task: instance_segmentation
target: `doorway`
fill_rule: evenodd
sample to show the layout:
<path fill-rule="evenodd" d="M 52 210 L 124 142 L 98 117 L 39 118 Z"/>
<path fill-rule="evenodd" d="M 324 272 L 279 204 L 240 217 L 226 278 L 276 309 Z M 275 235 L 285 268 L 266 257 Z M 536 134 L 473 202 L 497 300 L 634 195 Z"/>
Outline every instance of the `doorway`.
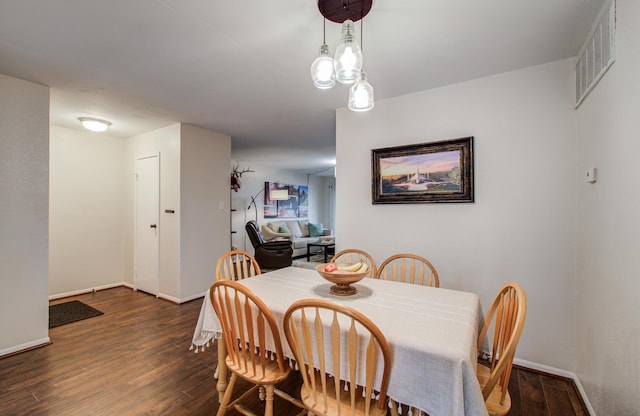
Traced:
<path fill-rule="evenodd" d="M 136 168 L 135 177 L 136 181 L 135 192 L 135 235 L 134 258 L 134 288 L 157 296 L 159 292 L 159 198 L 160 191 L 159 175 L 159 155 L 148 156 L 136 159 Z"/>

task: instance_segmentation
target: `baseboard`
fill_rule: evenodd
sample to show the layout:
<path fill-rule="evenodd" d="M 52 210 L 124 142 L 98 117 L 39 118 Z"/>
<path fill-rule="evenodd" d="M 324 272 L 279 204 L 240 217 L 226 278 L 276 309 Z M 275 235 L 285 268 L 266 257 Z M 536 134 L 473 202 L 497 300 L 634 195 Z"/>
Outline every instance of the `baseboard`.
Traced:
<path fill-rule="evenodd" d="M 180 304 L 188 302 L 196 299 L 201 298 L 208 294 L 208 292 L 203 292 L 198 294 L 197 294 L 183 298 L 178 298 L 164 294 L 159 294 L 157 297 L 171 302 L 176 304 Z"/>
<path fill-rule="evenodd" d="M 592 406 L 580 381 L 575 373 L 565 370 L 516 358 L 512 361 L 516 365 L 541 372 L 573 380 L 584 404 L 590 416 L 596 416 L 595 412 Z"/>
<path fill-rule="evenodd" d="M 172 296 L 161 293 L 160 292 L 157 296 L 157 298 L 166 300 L 176 304 L 180 304 L 180 299 Z"/>
<path fill-rule="evenodd" d="M 45 337 L 37 340 L 32 341 L 0 350 L 0 357 L 3 357 L 23 352 L 44 346 L 50 344 L 51 342 L 49 337 Z"/>
<path fill-rule="evenodd" d="M 110 289 L 118 287 L 126 287 L 135 291 L 135 288 L 133 284 L 126 282 L 120 282 L 107 285 L 99 286 L 93 288 L 89 288 L 68 292 L 52 295 L 49 296 L 48 300 L 54 300 L 74 296 L 80 295 L 97 291 L 102 290 Z M 185 303 L 204 296 L 208 293 L 206 291 L 201 293 L 183 298 L 178 298 L 164 294 L 158 294 L 157 297 L 177 304 Z"/>
<path fill-rule="evenodd" d="M 117 282 L 119 283 L 114 283 L 106 285 L 98 286 L 91 288 L 81 289 L 79 290 L 51 295 L 49 296 L 49 300 L 53 300 L 84 294 L 93 292 L 103 290 L 114 288 L 122 286 L 126 286 L 132 288 L 134 287 L 131 284 L 123 282 Z"/>
<path fill-rule="evenodd" d="M 184 298 L 183 297 L 180 301 L 180 303 L 185 303 L 199 298 L 203 298 L 204 296 L 208 296 L 209 292 L 208 289 L 207 291 L 197 294 Z"/>

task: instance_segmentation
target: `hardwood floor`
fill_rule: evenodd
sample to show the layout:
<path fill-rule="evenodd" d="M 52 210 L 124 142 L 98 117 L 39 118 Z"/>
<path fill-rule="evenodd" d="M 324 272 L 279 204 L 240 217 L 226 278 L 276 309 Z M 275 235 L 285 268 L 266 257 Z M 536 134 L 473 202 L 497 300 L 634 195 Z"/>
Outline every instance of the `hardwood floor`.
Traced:
<path fill-rule="evenodd" d="M 104 315 L 51 329 L 49 334 L 52 341 L 50 345 L 0 359 L 0 415 L 117 415 L 214 415 L 219 405 L 214 376 L 217 356 L 215 346 L 197 354 L 188 350 L 202 302 L 198 299 L 179 306 L 143 293 L 124 288 L 116 288 L 54 301 L 53 304 L 76 299 L 102 311 Z M 510 415 L 588 416 L 571 380 L 562 379 L 515 367 L 510 384 L 513 405 Z M 300 410 L 282 399 L 276 398 L 274 414 L 286 416 L 295 414 Z M 300 381 L 295 373 L 279 387 L 296 397 Z M 260 414 L 264 407 L 256 397 L 248 406 Z"/>

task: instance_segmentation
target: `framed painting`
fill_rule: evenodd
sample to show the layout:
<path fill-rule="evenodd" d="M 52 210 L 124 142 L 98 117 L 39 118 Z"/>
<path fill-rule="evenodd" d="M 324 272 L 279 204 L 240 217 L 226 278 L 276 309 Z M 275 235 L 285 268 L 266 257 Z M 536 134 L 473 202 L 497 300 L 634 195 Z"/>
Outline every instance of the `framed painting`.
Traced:
<path fill-rule="evenodd" d="M 264 213 L 264 218 L 305 218 L 308 214 L 308 186 L 302 185 L 283 184 L 278 182 L 265 182 Z M 271 199 L 272 191 L 280 191 L 284 191 L 287 196 L 283 199 Z"/>
<path fill-rule="evenodd" d="M 298 207 L 299 205 L 298 200 L 298 196 L 290 194 L 288 200 L 277 200 L 278 214 L 278 218 L 298 218 Z"/>
<path fill-rule="evenodd" d="M 299 185 L 298 188 L 299 205 L 298 206 L 298 217 L 302 218 L 306 218 L 308 215 L 308 186 Z"/>
<path fill-rule="evenodd" d="M 277 218 L 278 210 L 277 205 L 277 201 L 271 199 L 271 191 L 278 189 L 276 183 L 265 182 L 264 190 L 263 213 L 264 218 Z"/>
<path fill-rule="evenodd" d="M 372 204 L 448 203 L 465 202 L 474 202 L 473 147 L 473 136 L 457 139 L 376 149 L 372 149 Z"/>

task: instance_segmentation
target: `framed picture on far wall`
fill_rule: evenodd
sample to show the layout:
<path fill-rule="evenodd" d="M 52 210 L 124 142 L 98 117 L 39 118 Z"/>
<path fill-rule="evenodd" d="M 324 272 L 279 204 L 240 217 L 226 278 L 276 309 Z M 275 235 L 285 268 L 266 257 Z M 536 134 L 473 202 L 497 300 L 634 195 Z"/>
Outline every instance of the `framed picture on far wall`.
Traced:
<path fill-rule="evenodd" d="M 473 136 L 458 139 L 376 149 L 372 149 L 372 204 L 396 204 L 470 202 L 474 201 L 473 153 Z"/>
<path fill-rule="evenodd" d="M 308 214 L 308 186 L 304 185 L 297 185 L 285 184 L 274 182 L 265 182 L 264 213 L 264 218 L 305 218 Z M 287 199 L 271 199 L 271 191 L 281 191 L 286 190 Z"/>
<path fill-rule="evenodd" d="M 300 185 L 302 186 L 298 186 L 298 218 L 306 218 L 308 215 L 308 186 Z"/>
<path fill-rule="evenodd" d="M 277 201 L 271 199 L 271 191 L 277 189 L 276 185 L 267 181 L 264 184 L 264 193 L 263 210 L 263 214 L 264 218 L 277 218 L 278 211 L 277 206 Z"/>
<path fill-rule="evenodd" d="M 296 195 L 290 195 L 288 200 L 277 200 L 278 212 L 278 218 L 298 218 L 298 200 Z"/>
<path fill-rule="evenodd" d="M 277 218 L 278 211 L 277 206 L 278 205 L 264 205 L 264 210 L 263 214 L 264 218 Z"/>

